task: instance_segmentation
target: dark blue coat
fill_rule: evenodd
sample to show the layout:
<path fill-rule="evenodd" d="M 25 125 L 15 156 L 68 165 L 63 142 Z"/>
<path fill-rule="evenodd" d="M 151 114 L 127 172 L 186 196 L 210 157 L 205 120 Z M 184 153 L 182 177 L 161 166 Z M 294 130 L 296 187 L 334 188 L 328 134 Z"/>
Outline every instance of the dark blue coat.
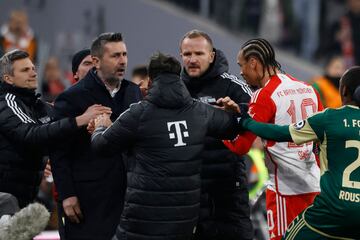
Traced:
<path fill-rule="evenodd" d="M 121 153 L 103 156 L 95 153 L 91 148 L 90 141 L 90 136 L 84 127 L 74 135 L 65 143 L 58 147 L 58 148 L 51 157 L 53 174 L 55 182 L 59 195 L 60 202 L 65 199 L 71 196 L 76 196 L 79 198 L 81 210 L 84 216 L 84 221 L 80 224 L 73 224 L 65 218 L 65 230 L 67 238 L 83 237 L 85 239 L 109 239 L 114 233 L 119 220 L 122 209 L 124 189 L 126 185 L 125 168 L 122 159 Z M 93 104 L 99 104 L 110 107 L 112 111 L 111 119 L 114 121 L 122 112 L 128 108 L 131 103 L 138 102 L 141 98 L 141 93 L 138 86 L 126 80 L 122 81 L 120 89 L 113 98 L 103 83 L 96 74 L 95 69 L 91 69 L 83 79 L 60 95 L 55 102 L 55 114 L 57 118 L 62 118 L 68 116 L 75 116 L 80 114 Z"/>

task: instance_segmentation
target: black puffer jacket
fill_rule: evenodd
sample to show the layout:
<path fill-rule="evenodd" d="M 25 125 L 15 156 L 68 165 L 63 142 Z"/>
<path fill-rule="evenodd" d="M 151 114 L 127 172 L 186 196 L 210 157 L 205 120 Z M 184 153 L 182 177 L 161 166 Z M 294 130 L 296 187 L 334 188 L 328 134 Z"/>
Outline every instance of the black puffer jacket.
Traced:
<path fill-rule="evenodd" d="M 50 124 L 45 124 L 51 121 L 49 114 L 51 109 L 50 105 L 41 101 L 34 91 L 26 89 L 14 87 L 3 82 L 0 87 L 0 187 L 0 192 L 5 192 L 13 194 L 19 201 L 20 207 L 24 207 L 29 203 L 33 201 L 37 193 L 38 187 L 40 183 L 45 164 L 42 157 L 46 154 L 47 144 L 56 144 L 56 140 L 69 133 L 76 131 L 77 128 L 75 120 L 67 118 Z"/>
<path fill-rule="evenodd" d="M 111 149 L 130 149 L 130 154 L 127 178 L 127 187 L 124 208 L 115 239 L 140 240 L 150 239 L 157 240 L 186 240 L 190 239 L 197 223 L 200 203 L 200 175 L 201 161 L 199 155 L 203 149 L 204 138 L 208 134 L 219 137 L 232 136 L 236 133 L 236 122 L 232 115 L 208 105 L 193 100 L 178 76 L 173 74 L 163 74 L 155 79 L 146 99 L 136 104 L 131 105 L 130 109 L 123 113 L 109 129 L 97 129 L 93 135 L 92 140 L 93 147 L 99 151 L 103 149 L 106 153 Z"/>
<path fill-rule="evenodd" d="M 250 213 L 248 201 L 247 181 L 243 159 L 226 148 L 220 139 L 208 137 L 206 141 L 205 148 L 201 155 L 203 162 L 201 174 L 202 184 L 202 195 L 200 219 L 198 229 L 198 233 L 201 239 L 252 239 L 252 225 L 249 217 Z M 251 92 L 247 84 L 235 76 L 228 73 L 228 63 L 222 51 L 216 50 L 215 59 L 206 72 L 200 78 L 191 78 L 184 69 L 181 76 L 187 87 L 192 97 L 202 101 L 211 98 L 219 99 L 217 98 L 228 96 L 237 103 L 249 103 Z"/>

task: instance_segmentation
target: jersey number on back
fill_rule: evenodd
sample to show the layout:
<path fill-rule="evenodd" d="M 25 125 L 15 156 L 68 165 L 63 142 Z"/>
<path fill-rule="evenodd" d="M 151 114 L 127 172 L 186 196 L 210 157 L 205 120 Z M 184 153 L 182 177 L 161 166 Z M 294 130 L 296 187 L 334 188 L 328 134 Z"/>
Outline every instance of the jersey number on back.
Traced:
<path fill-rule="evenodd" d="M 309 115 L 307 111 L 307 107 L 311 107 L 312 113 L 311 111 L 311 115 L 315 113 L 317 110 L 316 104 L 315 103 L 312 98 L 307 98 L 303 99 L 300 106 L 301 112 L 301 119 L 298 119 L 298 117 L 296 113 L 297 112 L 296 109 L 295 102 L 294 100 L 290 100 L 290 105 L 287 111 L 291 118 L 291 123 L 293 124 L 306 119 L 310 116 Z M 304 146 L 302 145 L 297 145 L 292 142 L 289 142 L 288 145 L 289 148 L 300 147 Z M 309 143 L 310 146 L 313 143 Z"/>
<path fill-rule="evenodd" d="M 360 189 L 360 182 L 350 180 L 350 176 L 353 171 L 360 167 L 360 157 L 359 153 L 360 149 L 360 141 L 354 140 L 347 140 L 346 143 L 345 147 L 348 148 L 357 148 L 358 153 L 357 155 L 357 159 L 345 168 L 344 172 L 343 173 L 342 186 L 345 187 L 351 188 Z"/>

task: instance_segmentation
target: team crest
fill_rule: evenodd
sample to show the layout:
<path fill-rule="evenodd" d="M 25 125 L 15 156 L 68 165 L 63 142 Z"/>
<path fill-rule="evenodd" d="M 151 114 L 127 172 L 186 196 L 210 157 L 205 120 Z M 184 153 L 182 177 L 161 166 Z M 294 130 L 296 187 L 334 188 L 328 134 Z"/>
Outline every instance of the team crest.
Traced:
<path fill-rule="evenodd" d="M 298 130 L 302 129 L 305 125 L 306 121 L 304 120 L 303 120 L 299 122 L 298 121 L 295 125 L 294 123 L 294 127 L 297 131 Z"/>

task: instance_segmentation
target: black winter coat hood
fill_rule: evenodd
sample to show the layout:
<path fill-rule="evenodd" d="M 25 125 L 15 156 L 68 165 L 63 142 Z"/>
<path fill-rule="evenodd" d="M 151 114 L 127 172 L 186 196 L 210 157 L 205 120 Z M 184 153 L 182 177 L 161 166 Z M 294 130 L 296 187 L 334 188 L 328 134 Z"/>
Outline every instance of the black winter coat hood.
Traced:
<path fill-rule="evenodd" d="M 168 74 L 162 74 L 154 79 L 152 84 L 149 90 L 149 92 L 145 99 L 159 107 L 164 108 L 174 109 L 183 107 L 183 106 L 191 103 L 192 99 L 185 85 L 176 74 L 166 73 Z"/>

